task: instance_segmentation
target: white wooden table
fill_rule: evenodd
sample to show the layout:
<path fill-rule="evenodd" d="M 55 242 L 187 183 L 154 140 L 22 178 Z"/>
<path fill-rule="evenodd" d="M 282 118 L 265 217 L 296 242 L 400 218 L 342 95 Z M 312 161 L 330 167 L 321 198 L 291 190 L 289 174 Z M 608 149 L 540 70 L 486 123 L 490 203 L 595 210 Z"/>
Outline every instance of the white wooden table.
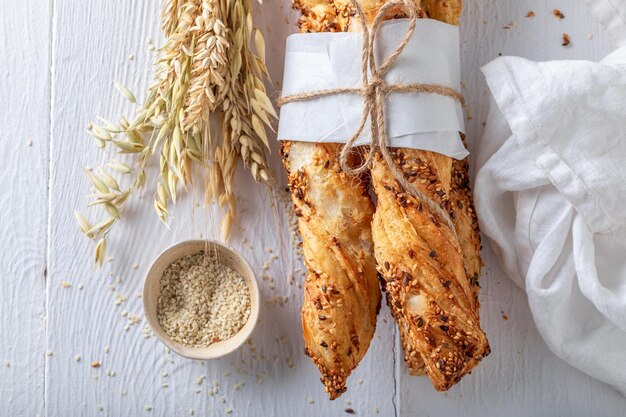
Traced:
<path fill-rule="evenodd" d="M 245 218 L 235 232 L 232 245 L 244 253 L 258 272 L 267 260 L 275 282 L 261 281 L 264 300 L 261 322 L 249 346 L 227 358 L 204 363 L 186 360 L 166 352 L 154 337 L 144 338 L 145 320 L 128 327 L 123 312 L 142 314 L 139 292 L 149 263 L 162 249 L 179 240 L 202 236 L 216 239 L 218 210 L 195 206 L 202 198 L 201 190 L 194 188 L 175 210 L 170 233 L 153 216 L 150 192 L 135 201 L 125 220 L 109 242 L 113 258 L 102 271 L 92 269 L 93 245 L 79 234 L 72 211 L 84 208 L 88 187 L 80 167 L 105 162 L 110 156 L 98 151 L 84 129 L 97 114 L 112 118 L 131 109 L 112 88 L 114 78 L 140 92 L 148 86 L 152 56 L 147 44 L 151 37 L 157 45 L 159 0 L 21 0 L 0 0 L 0 248 L 0 416 L 184 416 L 195 410 L 195 415 L 284 416 L 344 415 L 348 407 L 361 416 L 616 416 L 625 414 L 626 400 L 612 389 L 575 370 L 550 353 L 535 329 L 524 295 L 502 273 L 489 247 L 483 252 L 486 264 L 481 295 L 483 323 L 494 351 L 475 372 L 446 394 L 435 392 L 427 379 L 409 377 L 405 370 L 395 328 L 386 308 L 381 312 L 376 337 L 367 356 L 350 380 L 349 391 L 335 403 L 327 400 L 314 367 L 303 354 L 299 315 L 301 288 L 289 284 L 285 273 L 301 266 L 291 255 L 290 233 L 281 225 L 286 250 L 280 252 L 278 233 L 265 191 L 250 184 L 249 176 L 241 171 L 237 179 Z M 480 138 L 489 100 L 479 67 L 501 54 L 515 54 L 538 60 L 574 58 L 598 60 L 611 51 L 611 42 L 591 16 L 583 0 L 467 0 L 462 29 L 463 75 L 468 99 L 468 135 L 473 145 Z M 270 71 L 275 81 L 281 78 L 284 38 L 295 29 L 296 16 L 285 0 L 267 0 L 254 14 L 267 39 Z M 563 32 L 571 35 L 572 47 L 560 46 Z M 550 14 L 557 7 L 567 16 L 560 22 Z M 283 307 L 271 301 L 282 296 L 289 297 Z M 114 303 L 117 293 L 128 299 L 118 307 Z M 268 249 L 283 255 L 272 262 Z M 200 374 L 208 377 L 201 385 L 195 383 Z M 531 9 L 537 14 L 532 20 L 524 17 Z M 96 360 L 102 364 L 97 370 L 89 365 Z M 219 393 L 207 394 L 218 383 Z M 274 151 L 274 166 L 281 171 Z"/>

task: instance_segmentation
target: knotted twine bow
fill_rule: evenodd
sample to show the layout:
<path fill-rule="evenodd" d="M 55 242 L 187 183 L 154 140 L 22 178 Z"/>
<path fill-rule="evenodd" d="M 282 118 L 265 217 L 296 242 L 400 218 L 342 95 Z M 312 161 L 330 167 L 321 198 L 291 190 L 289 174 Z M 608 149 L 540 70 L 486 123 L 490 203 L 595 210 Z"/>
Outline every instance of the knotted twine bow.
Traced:
<path fill-rule="evenodd" d="M 451 87 L 435 84 L 391 84 L 385 81 L 384 77 L 395 63 L 413 36 L 417 22 L 420 0 L 393 0 L 385 3 L 379 10 L 370 28 L 368 26 L 364 11 L 357 0 L 350 0 L 359 17 L 363 31 L 362 62 L 362 87 L 345 87 L 301 93 L 279 98 L 278 103 L 279 107 L 285 104 L 338 94 L 360 94 L 364 100 L 362 118 L 358 129 L 347 141 L 340 153 L 340 164 L 344 172 L 357 176 L 369 169 L 373 162 L 375 150 L 379 150 L 381 155 L 399 184 L 414 196 L 424 201 L 449 227 L 452 233 L 455 234 L 455 228 L 448 213 L 410 182 L 406 178 L 394 161 L 387 146 L 389 140 L 386 130 L 384 108 L 386 96 L 391 92 L 436 94 L 449 97 L 463 103 L 463 96 Z M 389 10 L 395 7 L 404 8 L 410 20 L 408 29 L 403 39 L 393 52 L 381 65 L 377 66 L 374 47 L 378 30 Z M 364 130 L 368 120 L 370 120 L 371 139 L 369 153 L 366 160 L 358 167 L 351 167 L 348 163 L 348 156 L 352 148 Z"/>

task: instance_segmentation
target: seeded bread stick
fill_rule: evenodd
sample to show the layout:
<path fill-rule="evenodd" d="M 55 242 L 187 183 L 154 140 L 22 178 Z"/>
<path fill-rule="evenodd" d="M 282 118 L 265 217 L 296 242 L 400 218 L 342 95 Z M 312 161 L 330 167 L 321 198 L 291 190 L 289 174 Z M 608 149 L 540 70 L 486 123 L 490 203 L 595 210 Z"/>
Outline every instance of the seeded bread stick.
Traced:
<path fill-rule="evenodd" d="M 346 380 L 365 355 L 374 333 L 381 297 L 371 235 L 371 224 L 374 206 L 368 194 L 368 183 L 362 178 L 356 178 L 344 173 L 339 164 L 340 144 L 316 144 L 300 142 L 284 142 L 282 150 L 283 163 L 288 174 L 294 209 L 299 219 L 299 231 L 302 237 L 307 274 L 304 288 L 305 294 L 302 312 L 302 322 L 306 353 L 318 367 L 322 375 L 321 380 L 330 399 L 337 399 L 346 389 Z M 301 32 L 347 31 L 351 16 L 346 4 L 325 0 L 301 2 L 297 0 L 293 4 L 302 14 L 299 24 Z M 353 153 L 354 162 L 359 162 L 359 155 Z"/>
<path fill-rule="evenodd" d="M 455 227 L 454 232 L 432 212 L 424 202 L 412 196 L 398 184 L 386 163 L 376 154 L 371 170 L 372 182 L 377 198 L 377 204 L 372 227 L 372 232 L 379 271 L 384 278 L 387 302 L 399 328 L 409 373 L 417 375 L 427 373 L 437 390 L 447 390 L 475 367 L 490 351 L 486 336 L 480 327 L 478 308 L 478 278 L 481 266 L 479 234 L 468 179 L 466 161 L 456 161 L 440 154 L 410 149 L 392 148 L 393 159 L 409 181 L 449 213 Z M 429 17 L 457 25 L 461 8 L 461 0 L 429 0 L 422 2 L 420 17 Z"/>
<path fill-rule="evenodd" d="M 467 161 L 456 161 L 438 154 L 398 148 L 395 152 L 396 159 L 406 175 L 413 179 L 418 173 L 405 162 L 410 160 L 421 168 L 420 184 L 426 184 L 422 190 L 444 206 L 451 216 L 455 225 L 456 235 L 441 229 L 440 222 L 429 213 L 418 215 L 408 207 L 412 203 L 421 213 L 425 206 L 400 190 L 395 190 L 396 183 L 384 162 L 377 158 L 372 168 L 374 186 L 379 198 L 373 229 L 378 235 L 375 239 L 380 272 L 384 277 L 387 300 L 400 331 L 407 365 L 411 374 L 428 373 L 437 389 L 447 389 L 473 368 L 489 351 L 488 344 L 478 322 L 478 278 L 481 268 L 479 235 L 467 175 Z M 304 13 L 299 23 L 302 31 L 344 31 L 351 28 L 353 12 L 347 0 L 330 1 L 308 0 L 295 0 L 294 5 Z M 428 17 L 457 25 L 461 9 L 461 1 L 424 0 L 418 17 Z M 416 279 L 408 272 L 418 268 L 413 258 L 424 260 L 423 254 L 417 254 L 421 250 L 428 253 L 428 258 L 438 258 L 439 271 L 433 267 L 428 274 L 414 272 Z M 450 277 L 440 282 L 443 289 L 426 285 L 432 290 L 429 299 L 422 298 L 422 293 L 427 294 L 426 290 L 416 291 L 422 279 L 427 285 L 438 274 Z M 382 4 L 381 0 L 362 0 L 361 4 L 369 20 L 373 19 Z M 417 225 L 420 233 L 429 233 L 428 222 L 437 229 L 431 230 L 435 241 L 405 234 Z M 444 320 L 450 320 L 450 315 L 456 316 L 452 320 L 461 322 L 458 333 L 454 324 L 446 325 Z M 390 10 L 388 18 L 404 17 L 401 10 Z M 424 318 L 411 313 L 411 308 L 424 312 Z M 442 331 L 455 332 L 449 337 L 439 335 Z M 442 248 L 440 255 L 429 246 Z M 439 303 L 448 309 L 439 307 L 437 298 L 447 298 Z M 420 304 L 427 299 L 425 308 Z"/>
<path fill-rule="evenodd" d="M 332 144 L 325 145 L 296 142 L 285 142 L 282 149 L 283 162 L 288 174 L 288 179 L 303 245 L 303 249 L 307 272 L 304 287 L 304 300 L 302 310 L 302 324 L 305 343 L 305 352 L 318 367 L 322 375 L 321 379 L 330 398 L 335 399 L 345 392 L 347 378 L 366 353 L 374 333 L 381 297 L 373 251 L 370 226 L 374 207 L 367 192 L 367 184 L 360 179 L 352 177 L 342 172 L 338 160 L 339 146 Z"/>

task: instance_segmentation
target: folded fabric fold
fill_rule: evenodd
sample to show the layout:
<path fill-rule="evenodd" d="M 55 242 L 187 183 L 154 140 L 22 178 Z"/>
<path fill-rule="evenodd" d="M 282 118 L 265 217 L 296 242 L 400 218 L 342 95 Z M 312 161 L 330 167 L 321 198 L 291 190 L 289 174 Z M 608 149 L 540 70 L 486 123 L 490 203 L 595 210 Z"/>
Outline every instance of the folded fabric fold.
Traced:
<path fill-rule="evenodd" d="M 626 46 L 599 63 L 583 61 L 534 62 L 510 57 L 498 59 L 483 69 L 494 100 L 485 135 L 479 146 L 475 198 L 482 230 L 502 262 L 505 272 L 527 292 L 532 313 L 539 330 L 551 350 L 564 360 L 590 375 L 612 385 L 626 396 L 626 243 Z"/>

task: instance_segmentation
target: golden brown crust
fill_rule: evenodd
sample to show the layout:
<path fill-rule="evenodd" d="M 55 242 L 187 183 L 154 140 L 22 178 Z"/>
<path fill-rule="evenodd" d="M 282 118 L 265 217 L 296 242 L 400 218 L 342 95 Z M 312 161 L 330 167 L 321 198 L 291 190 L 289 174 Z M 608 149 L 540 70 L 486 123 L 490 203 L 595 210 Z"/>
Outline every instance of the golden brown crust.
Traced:
<path fill-rule="evenodd" d="M 292 0 L 293 8 L 300 11 L 302 15 L 299 19 L 298 24 L 302 32 L 350 31 L 355 13 L 349 0 Z M 422 0 L 418 17 L 426 17 L 457 25 L 461 14 L 462 4 L 461 0 Z M 366 18 L 369 22 L 373 20 L 380 7 L 384 4 L 384 0 L 360 0 L 359 3 L 365 12 Z M 403 12 L 399 8 L 390 10 L 388 19 L 404 17 Z"/>
<path fill-rule="evenodd" d="M 467 159 L 463 160 L 454 160 L 452 166 L 452 172 L 448 210 L 455 225 L 461 248 L 463 252 L 466 275 L 471 287 L 474 291 L 476 305 L 478 309 L 479 278 L 482 266 L 482 261 L 480 256 L 481 246 L 481 241 L 477 216 L 474 207 L 468 172 L 469 171 Z M 464 135 L 462 135 L 463 142 L 465 143 Z"/>
<path fill-rule="evenodd" d="M 373 184 L 378 200 L 372 224 L 372 232 L 379 272 L 383 277 L 388 304 L 399 328 L 407 365 L 411 374 L 428 374 L 437 390 L 448 389 L 473 368 L 490 351 L 487 339 L 479 324 L 478 305 L 478 277 L 481 269 L 479 236 L 467 176 L 467 163 L 433 153 L 406 149 L 396 149 L 394 159 L 407 177 L 425 193 L 449 212 L 455 225 L 454 233 L 441 223 L 426 205 L 406 193 L 397 183 L 386 164 L 377 155 L 371 170 Z M 303 32 L 359 30 L 355 25 L 354 12 L 348 0 L 294 0 L 294 7 L 302 12 L 299 24 Z M 461 0 L 424 0 L 418 17 L 429 17 L 457 25 L 461 8 Z M 310 291 L 306 290 L 303 320 L 308 322 L 307 328 L 314 329 L 320 293 L 312 283 L 319 281 L 314 262 L 308 262 Z M 343 371 L 338 373 L 325 355 L 317 347 L 315 352 L 308 351 L 322 372 L 325 383 L 333 398 L 334 381 L 344 384 Z M 375 16 L 384 0 L 362 0 L 361 4 L 369 21 Z M 300 229 L 304 239 L 310 243 L 319 237 L 318 226 L 308 226 L 301 221 Z M 337 169 L 327 179 L 336 189 L 344 190 L 346 179 L 336 182 L 335 178 L 342 178 L 335 155 L 332 164 Z M 297 144 L 301 153 L 311 149 L 316 153 L 329 153 L 328 145 Z M 319 332 L 308 334 L 305 328 L 306 347 L 314 346 Z M 332 211 L 333 201 L 324 200 L 317 210 Z M 387 18 L 403 17 L 401 10 L 392 10 Z M 320 224 L 326 223 L 329 214 L 318 212 Z M 359 181 L 359 194 L 365 198 L 365 184 Z M 318 250 L 312 245 L 308 256 L 314 260 Z M 368 254 L 364 252 L 362 260 L 369 266 Z M 333 263 L 338 256 L 329 253 L 328 257 Z M 336 153 L 339 144 L 331 149 Z M 341 315 L 338 309 L 333 314 Z M 293 145 L 286 143 L 286 149 Z"/>
<path fill-rule="evenodd" d="M 371 223 L 374 207 L 367 193 L 368 184 L 362 179 L 350 177 L 341 171 L 338 159 L 339 145 L 295 142 L 284 142 L 282 150 L 283 162 L 288 174 L 294 209 L 299 218 L 299 228 L 302 238 L 307 273 L 302 319 L 306 353 L 320 369 L 324 386 L 331 399 L 339 397 L 346 389 L 346 379 L 366 353 L 374 333 L 381 298 L 371 235 Z M 293 7 L 301 11 L 299 24 L 301 32 L 347 31 L 354 13 L 347 1 L 309 0 L 294 0 Z"/>
<path fill-rule="evenodd" d="M 379 270 L 384 277 L 387 302 L 399 327 L 407 365 L 411 374 L 427 373 L 438 391 L 448 389 L 474 368 L 490 351 L 486 336 L 479 325 L 478 278 L 481 266 L 479 234 L 469 186 L 466 161 L 455 161 L 440 154 L 409 149 L 393 149 L 394 160 L 409 181 L 449 213 L 456 228 L 452 232 L 423 202 L 406 193 L 397 182 L 386 163 L 377 154 L 371 170 L 373 186 L 378 199 L 372 230 Z M 427 0 L 422 2 L 424 15 L 457 25 L 461 7 L 460 1 Z"/>
<path fill-rule="evenodd" d="M 407 364 L 412 375 L 427 372 L 437 390 L 448 389 L 475 366 L 489 351 L 487 339 L 479 324 L 476 280 L 472 281 L 466 272 L 466 258 L 456 235 L 430 211 L 425 204 L 404 191 L 399 185 L 382 159 L 377 154 L 372 169 L 372 182 L 378 199 L 372 229 L 379 271 L 384 278 L 388 305 L 399 326 Z M 452 186 L 452 164 L 451 159 L 435 153 L 404 149 L 394 149 L 394 159 L 410 181 L 434 201 L 446 208 L 451 207 L 450 195 L 459 193 Z M 469 260 L 479 257 L 478 246 L 467 250 Z"/>
<path fill-rule="evenodd" d="M 306 353 L 320 369 L 323 383 L 331 399 L 335 399 L 345 391 L 347 378 L 366 353 L 374 333 L 381 298 L 376 269 L 370 228 L 374 207 L 367 192 L 368 183 L 343 173 L 338 162 L 339 145 L 296 142 L 284 142 L 282 150 L 283 162 L 288 174 L 288 179 L 303 245 L 303 249 L 307 272 L 304 288 L 305 294 L 302 312 L 302 322 Z"/>

